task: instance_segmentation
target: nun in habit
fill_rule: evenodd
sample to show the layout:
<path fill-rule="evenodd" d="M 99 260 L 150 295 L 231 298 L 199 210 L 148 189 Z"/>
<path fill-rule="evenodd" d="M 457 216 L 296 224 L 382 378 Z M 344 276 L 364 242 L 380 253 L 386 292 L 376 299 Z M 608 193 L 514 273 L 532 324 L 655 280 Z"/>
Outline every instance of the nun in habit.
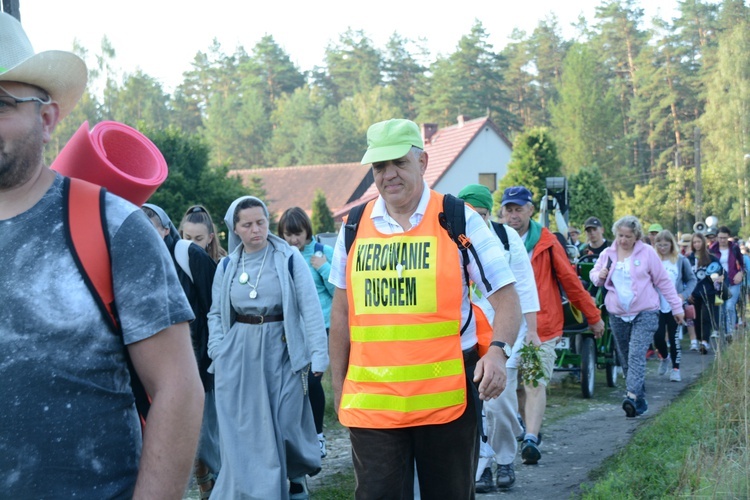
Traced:
<path fill-rule="evenodd" d="M 269 217 L 265 204 L 255 197 L 247 196 L 233 201 L 224 219 L 229 231 L 229 255 L 219 263 L 212 287 L 213 303 L 208 317 L 209 327 L 208 353 L 213 361 L 210 371 L 214 373 L 222 468 L 211 496 L 220 499 L 258 498 L 307 499 L 306 475 L 314 475 L 320 470 L 321 458 L 311 408 L 306 397 L 308 370 L 322 374 L 328 366 L 326 330 L 314 283 L 305 261 L 297 249 L 269 232 Z"/>

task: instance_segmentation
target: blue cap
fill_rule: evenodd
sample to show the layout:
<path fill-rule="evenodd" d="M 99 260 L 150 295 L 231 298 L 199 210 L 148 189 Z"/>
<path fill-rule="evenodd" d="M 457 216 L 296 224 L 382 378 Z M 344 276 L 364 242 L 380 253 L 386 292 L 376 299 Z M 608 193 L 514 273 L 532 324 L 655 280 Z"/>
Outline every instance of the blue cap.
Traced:
<path fill-rule="evenodd" d="M 502 206 L 509 204 L 524 205 L 528 203 L 532 203 L 532 194 L 526 187 L 520 186 L 514 186 L 505 188 L 502 199 Z"/>

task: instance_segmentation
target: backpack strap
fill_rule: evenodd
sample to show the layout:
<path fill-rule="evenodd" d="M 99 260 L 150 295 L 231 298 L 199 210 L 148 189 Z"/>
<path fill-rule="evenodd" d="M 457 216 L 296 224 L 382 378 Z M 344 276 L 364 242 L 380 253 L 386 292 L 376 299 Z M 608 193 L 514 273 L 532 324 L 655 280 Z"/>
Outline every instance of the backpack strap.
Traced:
<path fill-rule="evenodd" d="M 105 189 L 82 180 L 66 178 L 63 184 L 63 200 L 66 235 L 73 257 L 86 284 L 114 331 L 121 334 L 115 310 L 108 235 L 105 230 L 106 224 L 104 209 L 104 199 Z"/>
<path fill-rule="evenodd" d="M 63 217 L 66 239 L 73 258 L 83 279 L 110 326 L 117 335 L 122 336 L 122 331 L 117 316 L 114 299 L 111 264 L 110 244 L 108 235 L 104 200 L 106 189 L 79 179 L 65 178 L 63 184 Z M 138 376 L 126 348 L 125 356 L 130 374 L 131 384 L 136 406 L 143 429 L 150 406 L 150 398 Z"/>
<path fill-rule="evenodd" d="M 494 230 L 500 239 L 506 252 L 508 252 L 510 249 L 508 237 L 507 230 L 504 224 L 492 221 L 491 223 Z"/>
<path fill-rule="evenodd" d="M 345 226 L 345 246 L 347 254 L 348 254 L 355 239 L 360 221 L 367 203 L 364 203 L 352 208 L 349 213 L 347 219 Z"/>
<path fill-rule="evenodd" d="M 176 242 L 174 252 L 175 260 L 184 273 L 188 276 L 191 282 L 194 282 L 189 263 L 189 248 L 192 243 L 191 241 L 181 239 Z"/>

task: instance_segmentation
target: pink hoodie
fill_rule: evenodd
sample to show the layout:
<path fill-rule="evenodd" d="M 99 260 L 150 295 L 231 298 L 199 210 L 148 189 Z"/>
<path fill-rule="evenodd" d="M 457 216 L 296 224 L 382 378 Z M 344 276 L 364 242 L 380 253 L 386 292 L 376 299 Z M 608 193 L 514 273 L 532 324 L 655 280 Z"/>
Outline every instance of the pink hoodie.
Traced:
<path fill-rule="evenodd" d="M 652 247 L 641 242 L 637 241 L 630 259 L 630 271 L 634 296 L 629 311 L 625 311 L 619 301 L 617 293 L 611 280 L 614 266 L 617 262 L 617 240 L 608 248 L 602 252 L 590 274 L 590 281 L 597 286 L 603 285 L 598 275 L 611 258 L 612 267 L 608 276 L 604 281 L 604 285 L 608 292 L 605 298 L 605 305 L 609 313 L 617 316 L 630 315 L 635 315 L 643 311 L 659 310 L 660 301 L 656 288 L 660 291 L 670 305 L 674 314 L 684 313 L 682 302 L 658 255 Z"/>

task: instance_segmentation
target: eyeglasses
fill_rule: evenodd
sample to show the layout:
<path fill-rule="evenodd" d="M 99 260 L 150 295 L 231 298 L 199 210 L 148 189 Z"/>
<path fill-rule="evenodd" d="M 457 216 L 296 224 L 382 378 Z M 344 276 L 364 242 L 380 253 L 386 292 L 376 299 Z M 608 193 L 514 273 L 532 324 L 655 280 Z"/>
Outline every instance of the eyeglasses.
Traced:
<path fill-rule="evenodd" d="M 0 115 L 6 115 L 15 111 L 19 104 L 30 102 L 36 102 L 43 105 L 52 103 L 51 97 L 49 97 L 45 100 L 35 96 L 21 98 L 9 95 L 2 95 L 0 98 Z"/>

